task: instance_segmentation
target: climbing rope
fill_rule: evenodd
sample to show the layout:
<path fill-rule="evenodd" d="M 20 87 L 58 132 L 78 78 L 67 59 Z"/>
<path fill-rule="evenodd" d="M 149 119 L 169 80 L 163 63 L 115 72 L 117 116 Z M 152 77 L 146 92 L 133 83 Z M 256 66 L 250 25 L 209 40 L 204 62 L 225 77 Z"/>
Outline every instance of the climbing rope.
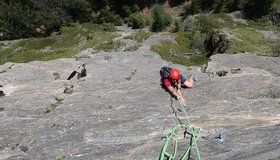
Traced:
<path fill-rule="evenodd" d="M 181 160 L 185 160 L 185 158 L 189 155 L 190 157 L 191 150 L 193 146 L 195 146 L 198 160 L 201 160 L 200 152 L 199 151 L 197 142 L 198 140 L 201 136 L 201 128 L 193 125 L 191 124 L 189 119 L 184 105 L 180 99 L 178 99 L 182 110 L 183 110 L 185 117 L 186 121 L 185 124 L 178 124 L 171 130 L 167 131 L 165 135 L 166 137 L 166 141 L 161 151 L 160 160 L 163 160 L 165 157 L 169 160 L 174 160 L 176 156 L 177 152 L 178 144 L 178 140 L 180 139 L 180 135 L 177 133 L 175 132 L 179 129 L 177 128 L 185 128 L 184 136 L 187 133 L 191 135 L 190 145 L 189 146 L 184 153 L 180 159 Z M 173 153 L 168 153 L 169 146 L 172 142 L 173 146 L 174 144 Z M 191 131 L 191 133 L 188 133 L 187 130 Z"/>

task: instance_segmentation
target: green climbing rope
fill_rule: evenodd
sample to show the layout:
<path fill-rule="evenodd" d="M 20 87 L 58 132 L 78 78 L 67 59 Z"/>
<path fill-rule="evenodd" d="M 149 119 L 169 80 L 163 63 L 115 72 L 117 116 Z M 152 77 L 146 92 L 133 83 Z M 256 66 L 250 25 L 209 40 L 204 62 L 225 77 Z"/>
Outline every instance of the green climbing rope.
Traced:
<path fill-rule="evenodd" d="M 197 142 L 201 135 L 200 128 L 192 125 L 189 119 L 183 103 L 179 100 L 180 105 L 184 113 L 186 119 L 186 123 L 181 125 L 182 124 L 177 124 L 173 129 L 166 132 L 166 141 L 162 149 L 160 157 L 160 160 L 162 160 L 166 157 L 169 160 L 174 160 L 176 156 L 177 153 L 178 141 L 180 139 L 180 135 L 176 133 L 177 129 L 180 128 L 184 128 L 191 131 L 192 139 L 191 137 L 191 142 L 189 146 L 186 150 L 183 155 L 180 159 L 183 160 L 190 154 L 191 150 L 191 148 L 195 145 L 198 160 L 201 160 L 200 152 L 199 151 Z M 169 144 L 176 142 L 175 143 L 173 153 L 168 153 Z"/>

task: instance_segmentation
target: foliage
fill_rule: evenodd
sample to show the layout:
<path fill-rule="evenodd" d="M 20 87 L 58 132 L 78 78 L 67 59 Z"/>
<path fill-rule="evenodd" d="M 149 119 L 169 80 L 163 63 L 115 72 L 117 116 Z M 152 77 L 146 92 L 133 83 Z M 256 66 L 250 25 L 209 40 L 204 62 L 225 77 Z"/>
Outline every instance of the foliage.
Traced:
<path fill-rule="evenodd" d="M 239 1 L 241 0 L 194 0 L 190 3 L 184 6 L 184 14 L 187 15 L 191 15 L 199 13 L 210 13 L 208 12 L 214 11 L 214 13 L 225 12 L 231 12 L 235 11 L 240 10 Z"/>
<path fill-rule="evenodd" d="M 181 24 L 183 24 L 182 21 L 181 21 L 177 19 L 175 19 L 170 26 L 170 29 L 167 31 L 174 33 L 184 30 L 182 28 L 183 25 Z"/>
<path fill-rule="evenodd" d="M 269 13 L 272 8 L 272 6 L 275 0 L 193 0 L 188 4 L 184 6 L 184 14 L 187 15 L 191 15 L 199 13 L 210 13 L 208 12 L 212 11 L 215 13 L 224 12 L 228 13 L 231 12 L 241 10 L 245 13 L 246 18 L 251 18 L 249 19 L 255 18 L 259 18 Z"/>
<path fill-rule="evenodd" d="M 230 49 L 226 52 L 232 54 L 235 53 L 248 52 L 255 53 L 259 55 L 264 55 L 269 56 L 271 55 L 271 51 L 270 42 L 263 38 L 263 35 L 255 30 L 254 28 L 244 27 L 241 26 L 237 29 L 239 30 L 231 30 L 230 28 L 228 32 L 233 32 L 235 33 L 235 37 L 234 37 L 229 40 L 230 42 Z"/>
<path fill-rule="evenodd" d="M 116 31 L 116 30 L 115 26 L 111 23 L 104 23 L 101 25 L 101 29 L 104 31 L 108 32 L 112 32 Z"/>
<path fill-rule="evenodd" d="M 196 65 L 201 65 L 205 63 L 207 58 L 206 57 L 204 54 L 196 55 L 189 54 L 191 55 L 185 54 L 185 53 L 179 45 L 168 41 L 165 41 L 160 44 L 162 45 L 155 45 L 151 46 L 151 50 L 158 53 L 162 58 L 168 61 L 170 61 L 174 63 L 179 64 L 191 66 Z"/>
<path fill-rule="evenodd" d="M 214 0 L 212 4 L 211 3 L 211 7 L 214 12 L 214 13 L 218 13 L 222 12 L 229 13 L 235 11 L 237 11 L 241 9 L 239 4 L 240 2 L 240 0 Z"/>
<path fill-rule="evenodd" d="M 273 56 L 278 56 L 279 51 L 279 47 L 275 44 L 271 44 L 271 42 L 266 39 L 264 39 L 262 34 L 255 30 L 273 30 L 264 21 L 260 21 L 260 19 L 257 21 L 247 21 L 247 24 L 238 23 L 234 23 L 231 17 L 223 13 L 215 14 L 199 14 L 194 17 L 188 17 L 185 26 L 184 34 L 180 34 L 181 40 L 176 39 L 177 43 L 184 39 L 184 43 L 181 44 L 192 50 L 189 52 L 195 52 L 199 51 L 202 53 L 208 52 L 208 55 L 212 55 L 218 48 L 208 47 L 212 44 L 211 40 L 213 31 L 218 29 L 221 30 L 221 35 L 225 41 L 221 41 L 221 45 L 229 46 L 225 52 L 230 54 L 234 53 L 247 52 L 255 53 L 260 55 Z M 170 54 L 167 47 L 167 51 L 161 50 L 157 48 L 157 52 L 164 53 L 165 56 Z M 278 31 L 274 31 L 275 33 Z M 187 51 L 181 52 L 183 53 Z M 216 51 L 219 52 L 219 50 Z"/>
<path fill-rule="evenodd" d="M 196 49 L 196 48 L 200 50 L 201 51 L 205 51 L 204 42 L 204 38 L 200 28 L 199 27 L 191 31 L 189 36 L 188 37 L 190 41 L 190 47 L 194 49 Z"/>
<path fill-rule="evenodd" d="M 60 155 L 56 157 L 55 160 L 65 160 L 66 156 L 64 155 Z"/>
<path fill-rule="evenodd" d="M 73 56 L 83 49 L 95 46 L 101 43 L 108 41 L 110 37 L 110 33 L 104 31 L 104 26 L 86 23 L 82 25 L 78 24 L 71 24 L 71 27 L 63 27 L 61 30 L 61 35 L 57 35 L 49 37 L 43 38 L 33 38 L 22 40 L 16 43 L 9 47 L 3 47 L 0 51 L 0 64 L 10 61 L 15 62 L 27 62 L 37 60 L 48 60 L 55 59 L 63 57 L 71 57 Z"/>
<path fill-rule="evenodd" d="M 196 25 L 199 26 L 200 29 L 202 33 L 209 33 L 213 31 L 213 30 L 219 28 L 219 26 L 220 28 L 219 23 L 214 17 L 210 16 L 208 16 L 203 14 L 196 17 L 197 20 Z"/>
<path fill-rule="evenodd" d="M 232 16 L 231 18 L 228 14 L 224 13 L 215 13 L 208 15 L 209 19 L 210 19 L 212 20 L 214 24 L 213 26 L 218 28 L 215 29 L 226 27 L 227 28 L 236 28 L 238 24 L 239 25 L 245 25 L 237 22 L 234 22 L 232 18 Z"/>
<path fill-rule="evenodd" d="M 192 18 L 188 18 L 183 27 L 184 29 L 184 34 L 179 33 L 176 37 L 176 41 L 182 46 L 184 46 L 190 50 L 190 52 L 201 53 L 209 52 L 209 48 L 208 45 L 211 35 L 215 29 L 225 26 L 229 25 L 230 27 L 232 24 L 232 20 L 230 17 L 223 14 L 210 14 L 208 15 L 204 14 L 200 14 Z M 199 57 L 202 58 L 203 56 Z M 181 37 L 180 39 L 178 38 Z M 185 43 L 180 43 L 183 42 Z"/>
<path fill-rule="evenodd" d="M 171 24 L 172 20 L 172 19 L 165 11 L 162 5 L 155 4 L 152 8 L 151 11 L 152 16 L 153 20 L 152 25 L 152 31 L 161 31 L 169 25 Z"/>
<path fill-rule="evenodd" d="M 128 38 L 136 41 L 138 42 L 141 42 L 149 38 L 153 33 L 149 32 L 146 32 L 145 30 L 141 30 L 137 32 L 136 33 L 126 37 L 124 38 Z"/>
<path fill-rule="evenodd" d="M 58 31 L 61 26 L 69 24 L 69 22 L 78 21 L 90 21 L 90 13 L 91 11 L 90 6 L 87 0 L 65 0 L 57 1 L 49 0 L 45 1 L 37 0 L 26 0 L 10 1 L 0 0 L 0 18 L 1 16 L 0 25 L 0 40 L 15 39 L 31 37 L 38 37 L 50 35 L 54 31 Z"/>
<path fill-rule="evenodd" d="M 266 23 L 260 19 L 257 21 L 249 20 L 251 21 L 247 21 L 246 20 L 247 24 L 237 23 L 233 23 L 233 21 L 230 17 L 223 13 L 217 14 L 210 14 L 206 16 L 208 20 L 213 20 L 215 26 L 209 27 L 213 29 L 217 29 L 221 30 L 228 39 L 229 43 L 229 49 L 224 53 L 235 54 L 233 53 L 248 52 L 255 53 L 261 55 L 269 56 L 273 56 L 273 55 L 277 56 L 277 47 L 275 47 L 277 43 L 272 43 L 267 39 L 264 38 L 262 33 L 261 33 L 256 30 L 268 30 L 272 31 L 276 34 L 279 34 L 279 30 L 278 32 Z M 211 35 L 206 32 L 201 32 L 204 37 L 207 49 L 206 51 L 211 52 L 215 49 L 209 47 L 208 43 L 210 43 Z M 198 25 L 202 21 L 196 21 L 197 26 L 192 28 L 200 29 Z M 209 23 L 202 23 L 205 24 L 199 26 L 209 26 Z M 191 29 L 188 29 L 187 32 L 191 31 Z M 202 29 L 206 31 L 210 29 L 208 29 Z M 196 16 L 197 19 L 201 16 Z M 211 34 L 213 30 L 210 32 Z"/>
<path fill-rule="evenodd" d="M 90 16 L 91 12 L 90 3 L 89 4 L 88 0 L 60 0 L 60 2 L 64 5 L 62 5 L 64 9 L 65 9 L 67 14 L 71 16 L 71 17 L 74 21 L 87 22 L 91 19 Z"/>
<path fill-rule="evenodd" d="M 127 18 L 127 22 L 128 26 L 133 28 L 134 29 L 144 28 L 145 26 L 149 26 L 151 23 L 151 19 L 148 17 L 142 15 L 138 13 L 135 13 L 133 14 L 128 17 Z"/>
<path fill-rule="evenodd" d="M 270 56 L 276 57 L 280 57 L 280 43 L 278 43 L 280 42 L 276 43 L 272 46 L 271 51 L 272 49 L 272 55 Z"/>
<path fill-rule="evenodd" d="M 192 0 L 191 3 L 187 4 L 184 8 L 184 11 L 186 15 L 191 15 L 199 13 L 203 13 L 206 9 L 206 3 L 210 3 L 210 5 L 213 0 L 207 1 L 209 0 Z"/>
<path fill-rule="evenodd" d="M 211 38 L 211 34 L 213 31 L 221 26 L 217 20 L 212 16 L 208 16 L 203 14 L 196 17 L 195 27 L 191 28 L 188 30 L 186 31 L 189 33 L 188 37 L 190 41 L 190 48 L 198 50 L 202 52 L 208 51 L 208 44 L 207 46 L 210 36 Z"/>
<path fill-rule="evenodd" d="M 94 1 L 84 0 L 63 0 L 59 1 L 49 0 L 44 1 L 34 0 L 24 0 L 12 1 L 0 0 L 0 16 L 5 18 L 0 18 L 0 39 L 11 39 L 29 37 L 41 37 L 50 35 L 54 31 L 58 31 L 62 34 L 44 38 L 39 38 L 25 39 L 9 47 L 1 45 L 0 52 L 0 63 L 4 63 L 8 61 L 21 62 L 26 62 L 34 60 L 45 60 L 54 59 L 60 57 L 70 57 L 74 55 L 82 49 L 89 47 L 95 47 L 96 50 L 112 51 L 120 48 L 124 45 L 119 41 L 114 41 L 108 32 L 113 32 L 117 29 L 113 26 L 123 24 L 123 17 L 128 24 L 134 28 L 140 28 L 150 24 L 148 18 L 139 13 L 143 6 L 150 6 L 155 2 L 139 1 L 98 0 Z M 200 13 L 211 13 L 209 14 L 199 14 L 195 16 L 189 16 L 188 19 L 193 18 L 193 21 L 184 21 L 185 24 L 178 19 L 173 22 L 171 26 L 167 29 L 175 34 L 177 43 L 167 42 L 162 42 L 161 45 L 151 47 L 163 56 L 174 58 L 176 62 L 183 64 L 188 63 L 192 56 L 187 53 L 202 53 L 199 58 L 196 54 L 198 61 L 204 59 L 204 52 L 208 51 L 205 47 L 214 29 L 219 29 L 226 30 L 231 37 L 230 42 L 230 48 L 227 53 L 243 52 L 247 51 L 265 55 L 279 56 L 279 46 L 266 41 L 259 33 L 253 30 L 269 30 L 268 24 L 268 16 L 264 18 L 259 18 L 274 11 L 279 10 L 280 2 L 275 0 L 269 0 L 265 1 L 257 0 L 194 0 L 186 6 L 184 11 L 186 15 Z M 164 31 L 171 23 L 172 19 L 166 12 L 162 5 L 156 4 L 151 8 L 152 25 L 151 27 L 152 31 Z M 245 15 L 252 20 L 246 20 L 247 24 L 233 23 L 233 19 L 222 12 L 232 12 L 237 10 L 242 10 Z M 146 32 L 141 30 L 134 35 L 127 37 L 138 41 L 137 45 L 125 49 L 128 50 L 136 50 L 141 46 L 141 42 L 150 36 L 151 32 Z M 103 25 L 98 25 L 87 23 L 80 25 L 78 23 L 91 20 L 91 6 L 94 11 L 98 5 L 99 7 L 94 21 Z"/>
<path fill-rule="evenodd" d="M 130 12 L 131 13 L 135 13 L 136 9 L 138 11 L 143 9 L 143 8 L 152 6 L 152 5 L 160 3 L 161 4 L 167 2 L 167 0 L 153 1 L 155 0 L 92 0 L 90 1 L 94 11 L 97 12 L 102 9 L 106 8 L 112 10 L 113 10 L 118 14 L 119 14 L 124 18 L 128 16 Z M 168 3 L 172 6 L 174 6 L 182 4 L 186 1 L 184 0 L 169 0 Z"/>
<path fill-rule="evenodd" d="M 132 29 L 136 29 L 143 28 L 145 25 L 146 24 L 145 21 L 144 17 L 142 16 L 138 13 L 133 13 L 135 14 L 132 14 L 128 17 L 126 19 L 126 23 L 129 25 L 127 26 L 134 28 Z"/>
<path fill-rule="evenodd" d="M 278 11 L 279 11 L 280 7 L 280 1 L 278 0 L 274 0 L 273 4 L 272 5 L 272 12 L 275 11 L 273 12 Z"/>
<path fill-rule="evenodd" d="M 122 10 L 120 14 L 122 17 L 127 17 L 132 14 L 135 13 L 139 12 L 140 8 L 139 9 L 138 5 L 134 4 L 135 5 L 128 5 L 130 6 L 126 5 L 122 6 Z"/>
<path fill-rule="evenodd" d="M 124 44 L 120 41 L 114 41 L 112 40 L 106 43 L 103 43 L 98 45 L 94 48 L 96 51 L 100 51 L 102 50 L 106 52 L 115 51 L 116 51 L 122 47 L 123 45 Z"/>
<path fill-rule="evenodd" d="M 272 6 L 274 0 L 245 0 L 241 0 L 241 4 L 239 4 L 243 7 L 241 7 L 244 13 L 246 18 L 252 19 L 255 18 L 259 18 L 269 13 L 270 10 Z"/>
<path fill-rule="evenodd" d="M 195 50 L 190 47 L 191 43 L 190 39 L 189 38 L 190 33 L 186 32 L 178 32 L 174 34 L 173 34 L 176 38 L 176 43 L 174 43 L 170 41 L 164 41 L 159 45 L 153 45 L 151 46 L 151 50 L 158 53 L 163 59 L 174 62 L 174 63 L 186 65 L 201 65 L 205 63 L 207 58 L 206 59 L 206 54 L 200 54 L 196 55 L 192 53 Z"/>
<path fill-rule="evenodd" d="M 141 43 L 137 43 L 133 46 L 131 46 L 127 47 L 124 51 L 126 52 L 127 51 L 134 51 L 138 50 L 141 46 Z"/>
<path fill-rule="evenodd" d="M 93 20 L 99 24 L 106 23 L 112 23 L 115 25 L 121 25 L 123 22 L 122 18 L 128 18 L 129 25 L 133 26 L 133 28 L 140 28 L 150 23 L 145 17 L 138 15 L 139 11 L 145 7 L 149 7 L 155 4 L 152 8 L 152 15 L 153 19 L 152 28 L 153 31 L 161 31 L 171 23 L 171 17 L 166 13 L 161 5 L 155 3 L 155 1 L 138 1 L 98 0 L 94 1 L 90 0 L 62 0 L 58 1 L 52 0 L 47 0 L 43 1 L 39 0 L 20 0 L 14 1 L 0 0 L 0 40 L 6 40 L 33 37 L 43 37 L 48 36 L 54 32 L 58 32 L 62 26 L 67 26 L 72 22 L 87 22 Z M 278 10 L 279 10 L 280 2 L 276 0 L 197 0 L 193 0 L 185 6 L 184 13 L 186 15 L 200 13 L 208 13 L 212 11 L 216 13 L 227 12 L 232 12 L 238 10 L 242 10 L 245 14 L 246 17 L 252 19 L 259 18 L 267 14 L 271 14 Z M 175 22 L 171 32 L 179 32 L 179 23 Z M 181 3 L 184 1 L 172 2 L 171 3 Z M 95 10 L 95 14 L 90 13 Z M 96 15 L 96 17 L 91 16 Z M 163 1 L 158 2 L 162 3 Z"/>
<path fill-rule="evenodd" d="M 123 22 L 122 18 L 117 14 L 116 14 L 113 12 L 109 10 L 103 9 L 99 11 L 101 12 L 100 13 L 97 17 L 96 20 L 98 24 L 107 23 L 113 23 L 115 25 L 121 25 Z"/>
<path fill-rule="evenodd" d="M 228 13 L 240 10 L 240 6 L 239 4 L 240 0 L 225 0 L 223 4 L 223 8 L 222 6 L 221 10 L 219 10 L 217 9 L 219 8 L 215 8 L 216 12 L 217 10 L 220 12 L 222 12 L 220 11 L 224 12 Z"/>

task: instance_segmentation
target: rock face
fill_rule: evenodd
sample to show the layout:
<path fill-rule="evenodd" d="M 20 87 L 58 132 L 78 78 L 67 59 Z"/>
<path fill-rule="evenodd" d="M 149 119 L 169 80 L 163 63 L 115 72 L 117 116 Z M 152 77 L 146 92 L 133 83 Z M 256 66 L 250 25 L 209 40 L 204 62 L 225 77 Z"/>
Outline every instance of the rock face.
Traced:
<path fill-rule="evenodd" d="M 189 109 L 189 118 L 194 125 L 201 127 L 203 137 L 199 139 L 199 148 L 202 159 L 212 160 L 221 159 L 280 159 L 280 58 L 259 57 L 251 54 L 221 55 L 212 56 L 204 74 L 199 67 L 187 67 L 170 63 L 161 59 L 159 55 L 149 51 L 149 45 L 159 42 L 160 36 L 156 35 L 146 40 L 145 44 L 134 52 L 96 53 L 98 54 L 85 53 L 87 58 L 71 59 L 61 59 L 44 62 L 37 61 L 24 64 L 15 64 L 8 70 L 0 75 L 1 90 L 6 94 L 0 97 L 0 105 L 4 108 L 0 113 L 0 159 L 10 160 L 19 159 L 54 159 L 63 158 L 71 160 L 106 159 L 129 159 L 158 159 L 165 140 L 165 132 L 179 123 L 175 115 L 184 120 L 183 113 L 178 111 L 179 103 L 175 100 L 161 87 L 159 71 L 162 66 L 178 67 L 183 75 L 187 76 L 191 74 L 195 75 L 198 79 L 193 88 L 183 90 Z M 77 69 L 81 64 L 86 64 L 87 70 L 87 76 L 79 79 L 66 80 L 73 70 Z M 184 152 L 189 143 L 189 137 L 180 140 L 178 154 Z M 3 71 L 14 63 L 6 63 L 0 67 Z M 228 71 L 226 75 L 220 77 L 215 73 L 221 71 Z M 66 88 L 72 88 L 71 94 L 63 93 Z M 222 134 L 223 141 L 214 137 Z M 196 158 L 195 149 L 192 149 L 192 157 Z"/>
<path fill-rule="evenodd" d="M 210 41 L 208 45 L 208 48 L 211 50 L 212 54 L 219 53 L 224 53 L 229 47 L 229 42 L 225 35 L 219 30 L 215 30 L 212 34 L 210 40 L 208 41 Z"/>

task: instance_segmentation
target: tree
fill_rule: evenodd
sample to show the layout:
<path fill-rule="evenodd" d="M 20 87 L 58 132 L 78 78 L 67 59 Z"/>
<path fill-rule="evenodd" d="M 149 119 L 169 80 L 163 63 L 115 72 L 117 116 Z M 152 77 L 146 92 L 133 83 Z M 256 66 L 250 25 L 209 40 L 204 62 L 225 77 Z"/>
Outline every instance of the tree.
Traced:
<path fill-rule="evenodd" d="M 246 18 L 252 19 L 256 18 L 259 18 L 267 14 L 271 8 L 274 1 L 275 0 L 241 0 L 242 11 L 244 12 Z"/>
<path fill-rule="evenodd" d="M 152 26 L 152 31 L 161 31 L 166 27 L 171 24 L 172 20 L 171 16 L 166 13 L 162 5 L 156 4 L 151 8 L 153 9 L 151 9 L 153 21 Z"/>
<path fill-rule="evenodd" d="M 59 0 L 61 1 L 53 0 L 44 0 L 46 1 L 38 0 L 18 0 L 16 1 L 0 0 L 0 40 L 8 40 L 13 39 L 33 37 L 33 36 L 38 37 L 50 35 L 54 31 L 59 30 L 61 26 L 66 25 L 70 22 L 77 21 L 89 21 L 91 14 L 90 3 L 86 0 Z"/>

